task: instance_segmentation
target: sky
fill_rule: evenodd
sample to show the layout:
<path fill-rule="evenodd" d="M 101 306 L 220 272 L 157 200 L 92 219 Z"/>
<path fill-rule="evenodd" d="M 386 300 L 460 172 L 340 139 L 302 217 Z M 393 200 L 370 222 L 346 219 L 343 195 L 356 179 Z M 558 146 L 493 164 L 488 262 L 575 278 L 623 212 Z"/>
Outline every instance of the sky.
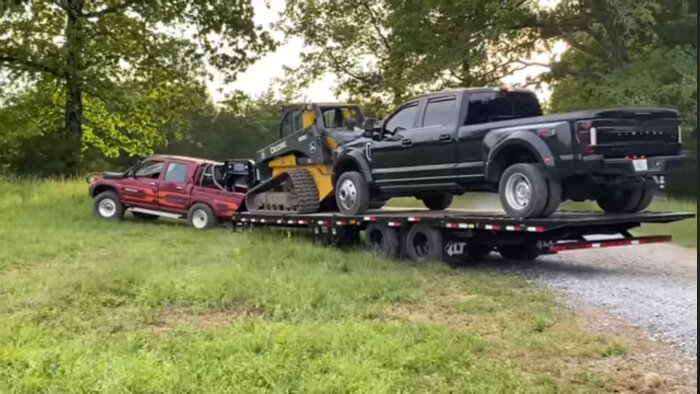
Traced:
<path fill-rule="evenodd" d="M 252 96 L 257 96 L 265 92 L 273 81 L 284 76 L 284 65 L 292 67 L 300 65 L 300 54 L 304 48 L 304 41 L 299 38 L 292 38 L 279 47 L 273 52 L 267 54 L 253 64 L 244 72 L 240 74 L 234 83 L 224 83 L 222 75 L 215 75 L 214 81 L 208 82 L 208 87 L 212 96 L 216 102 L 222 101 L 231 91 L 238 89 Z M 255 13 L 255 23 L 267 28 L 279 19 L 279 15 L 284 8 L 285 0 L 252 0 Z M 334 101 L 338 99 L 333 92 L 334 77 L 329 74 L 317 81 L 302 93 L 303 98 L 312 101 Z M 503 80 L 505 86 L 524 82 L 527 77 L 547 71 L 547 68 L 533 66 Z M 565 44 L 559 42 L 553 49 L 551 54 L 544 53 L 529 59 L 529 62 L 548 63 L 550 56 L 563 53 L 566 48 Z M 537 91 L 538 96 L 543 100 L 547 100 L 550 94 L 549 90 L 545 87 Z M 539 0 L 542 5 L 553 6 L 559 0 Z M 283 36 L 275 36 L 281 40 Z"/>

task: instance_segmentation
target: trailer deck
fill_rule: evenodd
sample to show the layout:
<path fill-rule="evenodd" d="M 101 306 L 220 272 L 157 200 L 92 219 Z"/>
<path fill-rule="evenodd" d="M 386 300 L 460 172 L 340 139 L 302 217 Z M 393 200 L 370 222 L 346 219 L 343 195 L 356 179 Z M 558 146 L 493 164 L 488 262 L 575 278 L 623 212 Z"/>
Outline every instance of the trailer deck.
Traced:
<path fill-rule="evenodd" d="M 463 210 L 430 211 L 421 209 L 382 209 L 355 216 L 331 212 L 307 214 L 261 213 L 239 212 L 232 217 L 234 228 L 277 228 L 309 230 L 313 234 L 328 242 L 340 245 L 352 245 L 363 242 L 377 251 L 390 257 L 408 257 L 414 260 L 439 259 L 453 263 L 461 263 L 497 251 L 506 258 L 522 260 L 531 260 L 542 254 L 551 254 L 564 251 L 672 241 L 669 235 L 635 237 L 628 231 L 645 223 L 668 223 L 694 217 L 694 213 L 676 212 L 651 212 L 620 214 L 607 214 L 600 212 L 561 211 L 548 218 L 518 220 L 506 216 L 501 212 L 490 212 Z"/>

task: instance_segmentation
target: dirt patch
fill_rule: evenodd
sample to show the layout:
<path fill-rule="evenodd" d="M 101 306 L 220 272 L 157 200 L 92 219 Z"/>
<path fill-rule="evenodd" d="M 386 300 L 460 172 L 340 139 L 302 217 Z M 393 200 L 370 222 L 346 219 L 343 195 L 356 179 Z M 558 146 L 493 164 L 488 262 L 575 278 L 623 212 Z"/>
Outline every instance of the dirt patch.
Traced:
<path fill-rule="evenodd" d="M 596 369 L 608 370 L 614 368 L 619 379 L 618 383 L 628 391 L 642 393 L 697 393 L 697 359 L 694 359 L 664 343 L 656 340 L 650 332 L 639 326 L 614 315 L 584 307 L 577 307 L 576 315 L 584 327 L 591 331 L 604 334 L 627 347 L 627 353 L 622 356 L 593 363 L 592 367 Z"/>
<path fill-rule="evenodd" d="M 194 328 L 202 331 L 224 327 L 238 321 L 251 317 L 259 315 L 258 311 L 245 305 L 237 304 L 224 309 L 209 311 L 196 311 L 185 309 L 172 308 L 161 313 L 153 322 L 150 326 L 153 331 L 160 333 L 166 333 L 174 331 L 179 328 Z"/>
<path fill-rule="evenodd" d="M 0 270 L 0 279 L 5 280 L 16 280 L 24 277 L 34 271 L 43 268 L 48 267 L 48 263 L 40 262 L 35 263 L 18 265 L 14 265 L 7 267 L 4 270 Z"/>

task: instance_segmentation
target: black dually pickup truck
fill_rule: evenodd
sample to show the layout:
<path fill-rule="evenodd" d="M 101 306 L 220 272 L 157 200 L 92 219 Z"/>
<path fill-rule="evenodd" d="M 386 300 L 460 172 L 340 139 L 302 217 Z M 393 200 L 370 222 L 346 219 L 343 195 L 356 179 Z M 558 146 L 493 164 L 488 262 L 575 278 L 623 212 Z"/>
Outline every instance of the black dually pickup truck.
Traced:
<path fill-rule="evenodd" d="M 649 205 L 656 190 L 664 185 L 666 173 L 683 165 L 678 113 L 674 110 L 659 108 L 632 108 L 584 111 L 543 116 L 539 101 L 533 92 L 522 89 L 490 88 L 465 88 L 423 95 L 406 102 L 378 125 L 371 120 L 366 121 L 363 136 L 338 148 L 334 155 L 333 176 L 338 207 L 344 214 L 357 214 L 382 205 L 389 197 L 416 196 L 432 211 L 449 207 L 453 196 L 469 191 L 498 191 L 503 209 L 513 218 L 548 217 L 555 211 L 562 200 L 595 200 L 606 213 L 639 212 Z"/>

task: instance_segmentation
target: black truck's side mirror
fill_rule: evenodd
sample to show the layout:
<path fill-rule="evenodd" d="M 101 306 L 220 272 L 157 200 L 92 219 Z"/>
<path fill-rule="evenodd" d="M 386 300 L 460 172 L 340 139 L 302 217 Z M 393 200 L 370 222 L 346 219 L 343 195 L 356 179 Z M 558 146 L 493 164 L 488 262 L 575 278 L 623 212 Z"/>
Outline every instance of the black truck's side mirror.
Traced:
<path fill-rule="evenodd" d="M 376 134 L 379 130 L 379 123 L 377 119 L 375 118 L 366 118 L 363 123 L 363 136 L 369 138 L 374 138 Z"/>

